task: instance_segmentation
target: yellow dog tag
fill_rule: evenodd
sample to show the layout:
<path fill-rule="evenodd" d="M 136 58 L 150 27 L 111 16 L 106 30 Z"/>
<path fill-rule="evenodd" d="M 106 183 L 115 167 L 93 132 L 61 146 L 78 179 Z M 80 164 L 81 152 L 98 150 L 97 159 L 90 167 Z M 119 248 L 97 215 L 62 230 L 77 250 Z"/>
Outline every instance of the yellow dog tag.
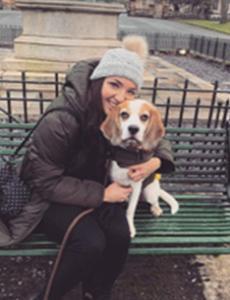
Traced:
<path fill-rule="evenodd" d="M 154 173 L 154 179 L 158 180 L 159 182 L 161 179 L 161 174 L 160 173 L 156 173 L 155 175 Z"/>

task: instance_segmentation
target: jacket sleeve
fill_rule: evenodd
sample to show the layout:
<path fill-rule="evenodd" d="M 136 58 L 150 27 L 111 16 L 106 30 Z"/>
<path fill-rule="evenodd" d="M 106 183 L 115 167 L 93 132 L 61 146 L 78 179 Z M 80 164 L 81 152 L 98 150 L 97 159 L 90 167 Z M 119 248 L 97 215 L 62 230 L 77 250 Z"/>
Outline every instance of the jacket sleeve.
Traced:
<path fill-rule="evenodd" d="M 97 207 L 102 202 L 104 191 L 103 185 L 94 181 L 86 180 L 81 180 L 77 178 L 69 176 L 65 176 L 65 165 L 70 156 L 71 143 L 77 139 L 79 139 L 80 127 L 75 118 L 66 112 L 55 112 L 47 115 L 35 131 L 32 142 L 25 157 L 21 172 L 23 179 L 27 181 L 32 189 L 41 196 L 44 200 L 62 203 L 79 205 L 85 207 Z"/>
<path fill-rule="evenodd" d="M 169 173 L 174 171 L 175 169 L 173 155 L 170 142 L 168 140 L 164 139 L 162 139 L 159 144 L 155 152 L 154 156 L 160 158 L 161 162 L 161 166 L 157 172 L 162 173 Z"/>

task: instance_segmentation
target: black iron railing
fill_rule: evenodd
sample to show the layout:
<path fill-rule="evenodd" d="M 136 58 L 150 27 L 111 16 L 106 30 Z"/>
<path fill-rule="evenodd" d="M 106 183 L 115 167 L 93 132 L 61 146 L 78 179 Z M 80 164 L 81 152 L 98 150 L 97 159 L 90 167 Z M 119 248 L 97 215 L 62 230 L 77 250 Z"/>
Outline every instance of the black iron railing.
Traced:
<path fill-rule="evenodd" d="M 142 94 L 161 110 L 165 125 L 180 126 L 187 126 L 196 127 L 201 125 L 207 127 L 224 127 L 227 121 L 230 117 L 230 107 L 229 103 L 230 97 L 230 90 L 220 90 L 217 80 L 213 85 L 213 89 L 197 89 L 187 80 L 179 87 L 174 88 L 167 85 L 160 85 L 160 79 L 156 78 L 151 87 L 143 87 Z M 48 80 L 33 80 L 29 78 L 26 73 L 21 73 L 21 77 L 17 80 L 9 79 L 0 79 L 0 86 L 2 86 L 2 91 L 0 95 L 0 109 L 2 117 L 7 114 L 24 122 L 29 122 L 36 119 L 41 115 L 52 100 L 59 95 L 63 85 L 64 77 L 57 73 L 53 74 L 52 78 Z M 8 121 L 13 120 L 9 116 Z"/>
<path fill-rule="evenodd" d="M 189 80 L 185 80 L 181 87 L 175 87 L 161 86 L 160 79 L 156 78 L 151 89 L 152 98 L 151 99 L 153 104 L 155 105 L 161 110 L 165 125 L 174 124 L 181 127 L 188 123 L 193 127 L 196 127 L 200 125 L 210 127 L 224 127 L 226 122 L 230 117 L 230 108 L 229 104 L 230 98 L 230 90 L 219 89 L 218 81 L 215 82 L 212 89 L 206 89 L 208 88 L 200 89 L 192 87 L 191 88 Z M 144 90 L 148 90 L 151 88 L 144 88 Z"/>
<path fill-rule="evenodd" d="M 18 117 L 25 122 L 29 122 L 30 120 L 35 118 L 40 115 L 44 112 L 46 108 L 53 99 L 58 96 L 62 87 L 63 83 L 63 79 L 60 78 L 60 74 L 56 73 L 53 74 L 50 79 L 32 79 L 28 77 L 26 72 L 22 72 L 18 79 L 6 79 L 0 78 L 0 87 L 2 87 L 2 91 L 0 97 L 0 103 L 1 111 L 8 112 L 9 115 Z"/>
<path fill-rule="evenodd" d="M 191 36 L 190 39 L 189 50 L 194 54 L 199 54 L 204 56 L 208 58 L 212 58 L 214 60 L 219 61 L 225 63 L 230 63 L 230 40 L 221 39 L 217 38 L 211 38 L 196 36 Z"/>
<path fill-rule="evenodd" d="M 141 29 L 136 29 L 135 27 L 135 30 L 128 29 L 122 30 L 124 29 L 120 29 L 118 35 L 119 39 L 121 39 L 125 36 L 129 34 L 136 34 L 147 37 L 146 38 L 149 46 L 150 53 L 153 53 L 157 51 L 175 51 L 179 49 L 189 49 L 190 41 L 190 35 L 182 34 L 178 34 L 164 33 L 160 32 L 158 33 L 154 33 L 147 31 L 146 32 Z"/>
<path fill-rule="evenodd" d="M 200 55 L 206 58 L 212 59 L 218 62 L 225 64 L 230 64 L 230 39 L 214 38 L 201 36 L 197 36 L 186 34 L 177 34 L 157 33 L 153 33 L 146 31 L 135 29 L 135 31 L 130 29 L 128 30 L 119 30 L 119 38 L 121 39 L 125 36 L 129 34 L 138 34 L 146 37 L 149 47 L 150 53 L 160 52 L 161 51 L 176 52 L 181 49 L 183 49 L 196 55 Z"/>

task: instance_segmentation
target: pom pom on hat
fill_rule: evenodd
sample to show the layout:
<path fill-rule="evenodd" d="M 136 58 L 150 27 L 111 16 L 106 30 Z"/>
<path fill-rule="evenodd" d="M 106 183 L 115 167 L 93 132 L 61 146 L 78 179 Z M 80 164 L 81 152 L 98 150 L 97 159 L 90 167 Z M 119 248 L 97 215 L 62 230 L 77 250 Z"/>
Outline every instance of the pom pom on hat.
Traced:
<path fill-rule="evenodd" d="M 113 76 L 124 77 L 130 80 L 136 84 L 138 89 L 140 89 L 142 85 L 143 81 L 144 69 L 145 60 L 148 54 L 148 46 L 146 40 L 140 36 L 127 36 L 123 39 L 122 44 L 122 48 L 117 48 L 108 50 L 101 59 L 99 63 L 91 75 L 90 79 L 93 80 L 105 77 Z"/>
<path fill-rule="evenodd" d="M 125 37 L 124 38 L 122 41 L 122 47 L 130 51 L 134 52 L 145 62 L 146 59 L 148 55 L 148 51 L 149 51 L 147 42 L 145 38 L 141 36 L 133 35 L 129 35 Z"/>

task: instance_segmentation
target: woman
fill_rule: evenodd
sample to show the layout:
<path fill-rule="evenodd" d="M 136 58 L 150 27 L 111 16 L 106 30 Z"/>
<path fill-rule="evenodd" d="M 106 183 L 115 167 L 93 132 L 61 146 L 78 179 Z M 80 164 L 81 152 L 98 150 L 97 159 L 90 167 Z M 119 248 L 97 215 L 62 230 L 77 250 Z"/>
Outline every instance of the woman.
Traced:
<path fill-rule="evenodd" d="M 143 57 L 146 53 L 146 43 L 141 37 L 126 37 L 123 48 L 108 50 L 100 61 L 82 61 L 76 64 L 67 76 L 62 93 L 51 105 L 49 109 L 61 107 L 66 109 L 54 111 L 46 115 L 34 133 L 32 141 L 25 156 L 22 168 L 22 177 L 30 186 L 33 192 L 32 203 L 44 203 L 42 219 L 38 229 L 47 234 L 50 239 L 60 243 L 69 225 L 74 218 L 87 208 L 94 208 L 93 212 L 85 216 L 72 231 L 66 245 L 49 293 L 49 300 L 58 300 L 78 283 L 83 282 L 83 299 L 106 300 L 110 299 L 113 284 L 123 268 L 127 255 L 130 242 L 130 236 L 126 218 L 126 202 L 132 191 L 130 187 L 125 187 L 106 181 L 107 176 L 106 163 L 108 145 L 98 128 L 107 114 L 118 104 L 126 100 L 133 100 L 142 85 L 144 65 Z M 165 172 L 173 170 L 173 164 L 170 149 L 166 141 L 162 141 L 157 156 L 150 159 L 147 163 L 130 167 L 130 177 L 136 181 L 146 177 L 155 171 Z M 35 299 L 44 299 L 42 294 Z M 38 221 L 42 214 L 39 213 Z"/>

